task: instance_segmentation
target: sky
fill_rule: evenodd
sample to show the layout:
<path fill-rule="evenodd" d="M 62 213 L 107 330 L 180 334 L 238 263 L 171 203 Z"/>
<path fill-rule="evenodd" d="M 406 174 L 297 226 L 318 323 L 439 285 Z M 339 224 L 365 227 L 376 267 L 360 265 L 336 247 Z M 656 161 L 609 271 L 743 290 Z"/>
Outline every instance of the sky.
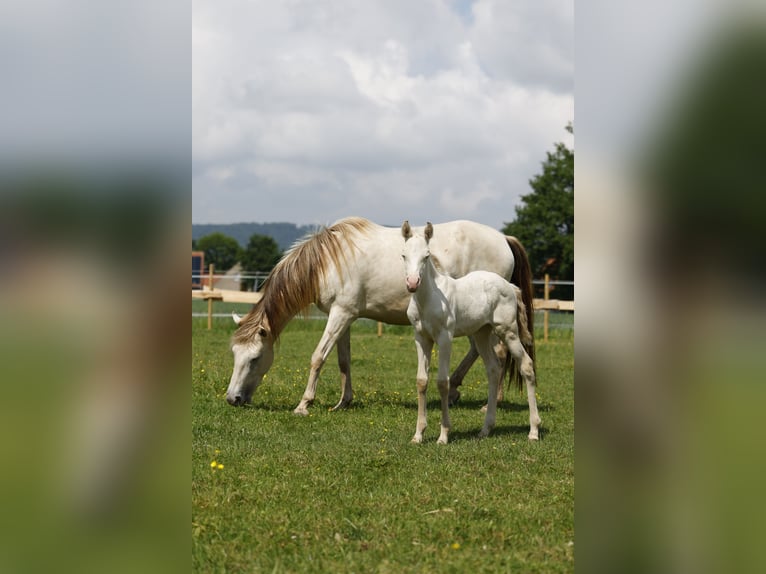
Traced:
<path fill-rule="evenodd" d="M 194 0 L 192 15 L 192 222 L 197 223 L 268 222 L 287 221 L 302 225 L 327 224 L 353 214 L 390 226 L 407 219 L 418 224 L 468 218 L 498 228 L 514 218 L 521 196 L 530 192 L 529 179 L 541 171 L 541 165 L 556 142 L 575 143 L 564 127 L 574 120 L 574 12 L 572 0 L 438 0 L 324 1 Z"/>

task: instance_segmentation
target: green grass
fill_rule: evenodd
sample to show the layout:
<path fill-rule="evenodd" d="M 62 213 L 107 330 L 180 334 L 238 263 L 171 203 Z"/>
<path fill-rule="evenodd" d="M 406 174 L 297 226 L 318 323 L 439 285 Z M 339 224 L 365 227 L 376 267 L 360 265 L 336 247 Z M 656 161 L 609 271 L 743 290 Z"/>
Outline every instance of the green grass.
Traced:
<path fill-rule="evenodd" d="M 374 322 L 356 322 L 352 332 L 352 374 L 356 399 L 349 410 L 328 413 L 340 395 L 335 354 L 327 362 L 309 418 L 291 414 L 301 397 L 308 377 L 309 358 L 325 324 L 321 321 L 294 320 L 283 334 L 274 365 L 247 408 L 231 408 L 224 399 L 232 364 L 228 343 L 235 324 L 229 320 L 215 320 L 213 330 L 206 331 L 206 319 L 192 319 L 192 382 L 193 388 L 192 555 L 195 572 L 569 572 L 574 569 L 574 467 L 573 338 L 571 330 L 554 330 L 548 344 L 538 343 L 538 401 L 543 424 L 539 443 L 528 442 L 528 412 L 525 395 L 510 390 L 498 411 L 497 425 L 488 439 L 476 440 L 484 415 L 478 410 L 486 401 L 487 384 L 479 361 L 464 380 L 461 403 L 451 409 L 452 429 L 448 446 L 437 445 L 439 421 L 438 392 L 434 382 L 429 387 L 429 425 L 422 445 L 410 444 L 416 421 L 415 352 L 410 327 L 387 327 L 383 338 L 376 337 Z M 456 341 L 452 359 L 455 365 L 467 349 L 466 339 Z M 224 465 L 222 471 L 210 468 L 213 460 Z"/>

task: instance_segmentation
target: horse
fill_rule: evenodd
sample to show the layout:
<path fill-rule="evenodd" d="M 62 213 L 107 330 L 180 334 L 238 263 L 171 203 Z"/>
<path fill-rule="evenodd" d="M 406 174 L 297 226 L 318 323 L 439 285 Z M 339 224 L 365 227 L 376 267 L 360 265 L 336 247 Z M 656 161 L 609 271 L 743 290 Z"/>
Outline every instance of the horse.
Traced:
<path fill-rule="evenodd" d="M 416 429 L 412 442 L 421 444 L 426 426 L 426 399 L 431 353 L 435 341 L 439 347 L 439 363 L 437 380 L 441 401 L 441 429 L 437 444 L 447 444 L 450 427 L 449 410 L 449 369 L 452 341 L 454 337 L 473 336 L 476 347 L 484 362 L 489 384 L 488 401 L 484 425 L 478 437 L 486 437 L 495 424 L 498 385 L 503 375 L 499 362 L 492 348 L 490 336 L 493 332 L 505 345 L 513 358 L 519 374 L 526 384 L 530 425 L 529 440 L 538 440 L 541 421 L 536 405 L 534 364 L 528 351 L 533 343 L 528 326 L 527 311 L 521 299 L 521 290 L 498 275 L 487 271 L 474 271 L 456 280 L 436 268 L 442 261 L 430 248 L 430 243 L 436 236 L 432 223 L 427 224 L 422 235 L 413 233 L 408 221 L 404 221 L 401 230 L 405 242 L 402 255 L 404 263 L 406 288 L 412 294 L 406 314 L 414 327 L 418 362 L 417 376 L 418 410 Z"/>
<path fill-rule="evenodd" d="M 233 316 L 238 326 L 231 339 L 234 364 L 225 400 L 234 406 L 247 404 L 274 361 L 274 346 L 287 323 L 297 314 L 312 303 L 329 316 L 321 338 L 311 357 L 309 379 L 301 401 L 293 412 L 298 415 L 307 415 L 309 407 L 314 401 L 319 374 L 334 345 L 338 346 L 338 360 L 341 376 L 341 397 L 332 410 L 348 407 L 353 397 L 350 368 L 350 326 L 358 317 L 368 318 L 390 324 L 408 325 L 407 310 L 409 296 L 400 279 L 400 259 L 403 240 L 398 228 L 384 227 L 359 217 L 350 217 L 318 230 L 292 246 L 272 270 L 261 288 L 262 297 L 245 317 Z M 525 286 L 524 297 L 532 305 L 531 271 L 526 253 L 518 240 L 479 223 L 463 220 L 434 225 L 438 235 L 431 247 L 448 273 L 458 277 L 478 269 L 489 270 Z M 459 397 L 458 386 L 478 355 L 473 346 L 453 375 L 453 401 Z"/>

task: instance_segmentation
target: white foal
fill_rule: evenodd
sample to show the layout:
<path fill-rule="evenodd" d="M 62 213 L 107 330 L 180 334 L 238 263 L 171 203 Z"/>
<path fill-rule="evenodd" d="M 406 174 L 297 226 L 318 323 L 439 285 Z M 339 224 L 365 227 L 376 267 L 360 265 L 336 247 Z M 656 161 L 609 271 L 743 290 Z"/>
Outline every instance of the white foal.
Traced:
<path fill-rule="evenodd" d="M 538 440 L 541 421 L 538 413 L 535 394 L 535 376 L 533 362 L 527 350 L 533 343 L 527 324 L 527 312 L 521 300 L 521 290 L 493 272 L 476 271 L 456 280 L 439 271 L 430 257 L 429 242 L 434 233 L 431 223 L 426 224 L 423 235 L 415 235 L 406 220 L 401 230 L 405 240 L 403 253 L 406 287 L 412 295 L 406 314 L 414 327 L 418 361 L 417 381 L 418 397 L 418 418 L 413 442 L 421 443 L 426 425 L 426 394 L 431 354 L 435 341 L 439 347 L 439 363 L 437 380 L 441 401 L 441 431 L 437 443 L 446 445 L 450 428 L 449 409 L 449 369 L 452 341 L 454 337 L 472 335 L 485 365 L 489 384 L 488 400 L 485 421 L 479 437 L 486 437 L 495 424 L 498 387 L 501 383 L 502 369 L 489 341 L 493 332 L 505 343 L 526 386 L 529 409 L 530 431 L 528 436 L 530 440 Z"/>

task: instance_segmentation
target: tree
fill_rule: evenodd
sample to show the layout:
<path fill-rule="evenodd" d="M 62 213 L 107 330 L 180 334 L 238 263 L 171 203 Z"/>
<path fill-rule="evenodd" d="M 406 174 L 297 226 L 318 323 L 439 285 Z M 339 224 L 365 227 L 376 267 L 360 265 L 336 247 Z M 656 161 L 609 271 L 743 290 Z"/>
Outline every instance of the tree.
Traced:
<path fill-rule="evenodd" d="M 522 196 L 522 205 L 516 207 L 516 218 L 504 227 L 503 232 L 516 237 L 521 241 L 528 253 L 534 276 L 540 277 L 547 273 L 553 278 L 564 280 L 572 280 L 574 275 L 574 149 L 570 150 L 562 143 L 556 143 L 554 152 L 547 152 L 547 158 L 542 164 L 542 172 L 529 181 L 533 193 Z M 573 128 L 571 122 L 566 128 L 568 132 L 573 133 Z"/>
<path fill-rule="evenodd" d="M 241 261 L 244 271 L 251 272 L 269 272 L 279 260 L 282 254 L 276 242 L 272 237 L 258 234 L 254 234 L 250 236 L 247 246 L 242 252 Z M 246 289 L 252 289 L 254 283 L 254 279 L 246 279 L 242 282 Z"/>
<path fill-rule="evenodd" d="M 235 239 L 221 233 L 216 232 L 204 236 L 198 239 L 196 243 L 197 249 L 204 252 L 205 261 L 206 265 L 213 264 L 216 271 L 220 271 L 225 272 L 235 265 L 240 258 L 241 252 L 241 247 Z"/>

